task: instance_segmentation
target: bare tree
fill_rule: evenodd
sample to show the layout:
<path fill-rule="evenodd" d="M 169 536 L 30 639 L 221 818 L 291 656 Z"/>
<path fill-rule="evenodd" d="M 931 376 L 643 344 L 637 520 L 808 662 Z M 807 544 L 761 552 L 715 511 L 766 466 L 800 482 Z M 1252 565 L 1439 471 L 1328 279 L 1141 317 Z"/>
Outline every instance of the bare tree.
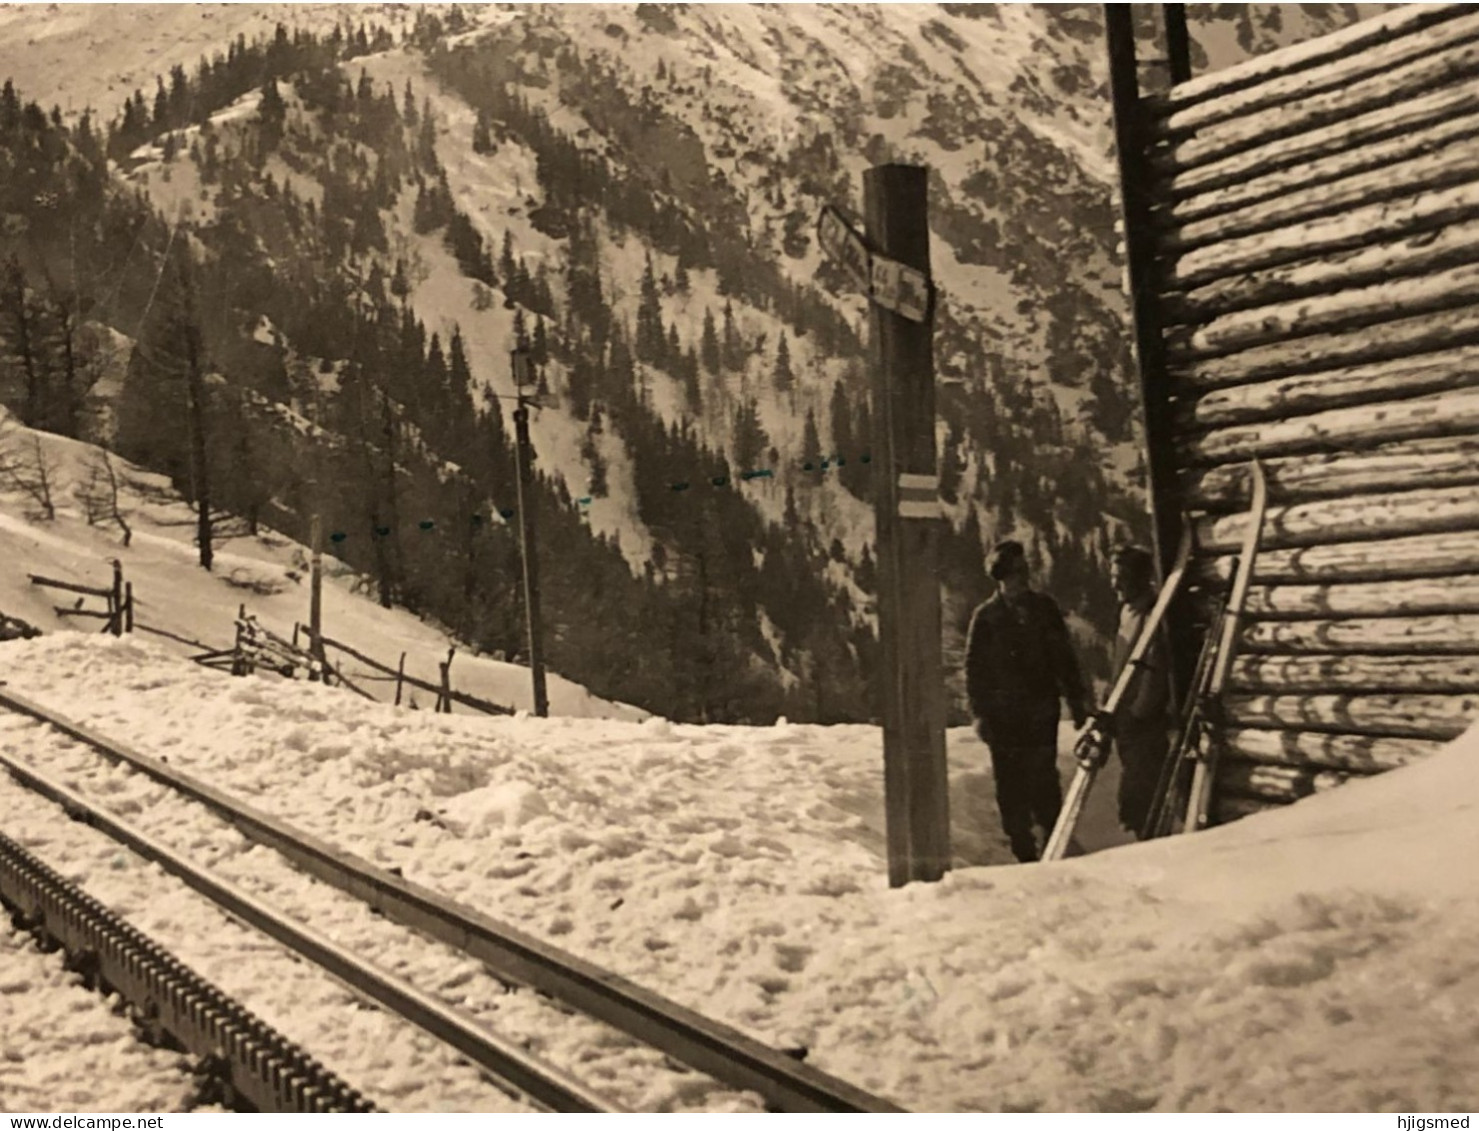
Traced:
<path fill-rule="evenodd" d="M 106 448 L 98 450 L 87 466 L 87 478 L 75 487 L 74 496 L 82 507 L 87 523 L 92 526 L 104 521 L 115 522 L 122 531 L 124 548 L 130 547 L 132 530 L 119 504 L 119 479 Z"/>
<path fill-rule="evenodd" d="M 56 478 L 56 465 L 36 434 L 23 435 L 13 428 L 7 428 L 0 438 L 0 484 L 29 497 L 35 506 L 27 512 L 27 517 L 33 520 L 53 521 L 56 517 L 52 493 Z"/>

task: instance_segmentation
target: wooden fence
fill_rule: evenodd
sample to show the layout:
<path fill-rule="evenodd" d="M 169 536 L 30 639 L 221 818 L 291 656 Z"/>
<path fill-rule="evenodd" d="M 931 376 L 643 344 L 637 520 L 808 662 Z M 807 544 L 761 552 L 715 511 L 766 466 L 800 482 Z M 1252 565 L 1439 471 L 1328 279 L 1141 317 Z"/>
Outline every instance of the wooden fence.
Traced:
<path fill-rule="evenodd" d="M 324 646 L 344 653 L 387 678 L 396 679 L 395 704 L 401 705 L 404 687 L 411 686 L 436 694 L 434 711 L 451 714 L 451 706 L 454 702 L 483 713 L 498 715 L 513 715 L 514 709 L 453 689 L 451 685 L 450 670 L 456 649 L 448 649 L 447 660 L 438 662 L 440 681 L 436 686 L 405 673 L 406 654 L 402 652 L 397 667 L 392 667 L 332 638 L 321 636 L 321 641 Z"/>
<path fill-rule="evenodd" d="M 134 629 L 134 608 L 132 583 L 124 580 L 121 563 L 114 560 L 112 584 L 108 587 L 97 587 L 31 574 L 26 575 L 32 584 L 82 595 L 72 606 L 52 606 L 58 617 L 77 617 L 101 619 L 105 622 L 101 630 L 117 636 Z M 102 598 L 105 607 L 101 610 L 83 607 L 88 596 Z"/>
<path fill-rule="evenodd" d="M 1217 737 L 1223 753 L 1216 808 L 1224 820 L 1424 757 L 1479 717 L 1479 7 L 1413 4 L 1320 39 L 1176 85 L 1137 104 L 1138 159 L 1149 186 L 1163 372 L 1146 386 L 1170 402 L 1147 406 L 1151 445 L 1166 445 L 1172 479 L 1157 486 L 1161 501 L 1197 513 L 1199 585 L 1182 615 L 1199 624 L 1238 543 L 1248 500 L 1248 460 L 1257 456 L 1268 468 L 1271 502 L 1244 635 Z"/>

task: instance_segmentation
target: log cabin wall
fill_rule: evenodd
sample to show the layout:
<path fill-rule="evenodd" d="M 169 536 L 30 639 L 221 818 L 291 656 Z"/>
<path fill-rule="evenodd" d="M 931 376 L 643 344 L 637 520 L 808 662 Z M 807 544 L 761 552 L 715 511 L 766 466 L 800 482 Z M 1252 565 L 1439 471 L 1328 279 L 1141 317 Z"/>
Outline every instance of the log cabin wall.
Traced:
<path fill-rule="evenodd" d="M 1172 452 L 1172 482 L 1156 494 L 1195 515 L 1198 581 L 1178 615 L 1199 627 L 1225 585 L 1245 521 L 1251 457 L 1266 463 L 1271 500 L 1243 636 L 1215 740 L 1222 753 L 1214 812 L 1222 821 L 1422 758 L 1479 718 L 1479 5 L 1403 6 L 1345 31 L 1179 84 L 1139 103 L 1143 169 L 1149 182 L 1167 404 L 1153 415 L 1169 433 L 1149 437 Z"/>

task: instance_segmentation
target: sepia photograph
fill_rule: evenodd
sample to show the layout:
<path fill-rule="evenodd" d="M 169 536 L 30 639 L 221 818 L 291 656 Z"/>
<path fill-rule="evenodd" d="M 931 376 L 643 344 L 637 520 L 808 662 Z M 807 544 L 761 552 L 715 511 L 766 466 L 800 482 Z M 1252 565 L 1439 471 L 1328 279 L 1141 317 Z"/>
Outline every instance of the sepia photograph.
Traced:
<path fill-rule="evenodd" d="M 0 3 L 0 1103 L 8 1128 L 149 1128 L 224 1113 L 1100 1113 L 1383 1113 L 1389 1131 L 1469 1128 L 1479 1084 L 1479 4 L 628 3 L 21 3 Z"/>

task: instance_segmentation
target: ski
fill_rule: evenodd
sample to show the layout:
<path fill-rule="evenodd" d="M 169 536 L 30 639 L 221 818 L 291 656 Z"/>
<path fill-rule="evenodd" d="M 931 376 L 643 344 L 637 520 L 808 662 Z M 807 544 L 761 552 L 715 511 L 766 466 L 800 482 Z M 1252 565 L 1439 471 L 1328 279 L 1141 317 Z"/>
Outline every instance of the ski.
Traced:
<path fill-rule="evenodd" d="M 1193 526 L 1184 516 L 1180 541 L 1173 564 L 1130 652 L 1103 705 L 1080 729 L 1075 739 L 1074 754 L 1078 766 L 1064 799 L 1058 820 L 1043 849 L 1042 861 L 1059 860 L 1065 855 L 1091 789 L 1107 758 L 1111 740 L 1113 718 L 1145 659 L 1185 576 L 1191 558 Z"/>
<path fill-rule="evenodd" d="M 1230 595 L 1222 616 L 1215 656 L 1202 693 L 1192 708 L 1196 716 L 1195 735 L 1195 761 L 1183 832 L 1201 831 L 1209 823 L 1217 762 L 1218 745 L 1211 740 L 1208 723 L 1215 718 L 1240 637 L 1247 594 L 1254 572 L 1267 510 L 1268 497 L 1266 476 L 1262 464 L 1255 458 L 1251 466 L 1251 504 Z"/>
<path fill-rule="evenodd" d="M 1152 839 L 1167 835 L 1171 832 L 1185 795 L 1187 753 L 1196 747 L 1204 720 L 1200 709 L 1216 653 L 1216 644 L 1220 637 L 1227 596 L 1226 592 L 1216 599 L 1183 706 L 1178 716 L 1182 721 L 1164 762 L 1146 821 L 1141 831 L 1141 839 Z"/>

